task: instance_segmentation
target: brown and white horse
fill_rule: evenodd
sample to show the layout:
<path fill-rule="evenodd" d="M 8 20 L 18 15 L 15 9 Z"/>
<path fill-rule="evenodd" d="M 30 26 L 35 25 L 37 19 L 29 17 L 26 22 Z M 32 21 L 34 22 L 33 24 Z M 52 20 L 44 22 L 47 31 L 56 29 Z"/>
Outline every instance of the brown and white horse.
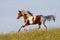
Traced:
<path fill-rule="evenodd" d="M 40 15 L 35 16 L 34 17 L 32 13 L 28 11 L 23 11 L 25 10 L 21 11 L 19 9 L 17 19 L 19 19 L 21 17 L 25 18 L 24 19 L 24 23 L 18 31 L 18 33 L 21 29 L 23 26 L 23 28 L 28 25 L 38 24 L 38 29 L 40 29 L 40 25 L 43 24 L 44 26 L 44 28 L 45 26 L 47 30 L 47 26 L 45 24 L 46 19 L 47 20 L 51 21 L 49 20 L 54 20 L 55 22 L 55 16 L 53 15 L 44 16 Z"/>

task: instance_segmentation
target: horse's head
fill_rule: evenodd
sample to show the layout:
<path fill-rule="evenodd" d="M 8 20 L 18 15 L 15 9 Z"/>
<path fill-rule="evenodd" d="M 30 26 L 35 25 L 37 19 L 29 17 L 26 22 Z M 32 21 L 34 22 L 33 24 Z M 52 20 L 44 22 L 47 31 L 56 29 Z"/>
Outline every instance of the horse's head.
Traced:
<path fill-rule="evenodd" d="M 23 16 L 21 11 L 19 9 L 17 19 L 18 19 Z"/>

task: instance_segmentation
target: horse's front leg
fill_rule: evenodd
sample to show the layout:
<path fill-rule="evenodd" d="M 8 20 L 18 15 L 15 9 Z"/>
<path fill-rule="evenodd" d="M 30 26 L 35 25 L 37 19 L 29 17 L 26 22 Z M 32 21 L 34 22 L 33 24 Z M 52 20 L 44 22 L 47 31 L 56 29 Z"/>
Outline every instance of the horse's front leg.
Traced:
<path fill-rule="evenodd" d="M 23 26 L 23 29 L 26 25 L 27 27 L 27 24 L 25 22 L 24 25 L 22 25 L 20 29 L 19 28 L 18 33 L 20 31 Z M 24 28 L 24 30 L 25 30 L 25 29 Z"/>
<path fill-rule="evenodd" d="M 23 24 L 18 31 L 19 32 L 23 26 Z"/>
<path fill-rule="evenodd" d="M 19 32 L 23 26 L 23 28 L 28 25 L 29 25 L 29 20 L 26 20 L 19 30 L 17 31 Z M 24 28 L 24 30 L 25 30 L 25 29 Z"/>
<path fill-rule="evenodd" d="M 22 25 L 18 31 L 19 32 L 20 31 L 23 26 L 24 28 L 24 25 Z"/>

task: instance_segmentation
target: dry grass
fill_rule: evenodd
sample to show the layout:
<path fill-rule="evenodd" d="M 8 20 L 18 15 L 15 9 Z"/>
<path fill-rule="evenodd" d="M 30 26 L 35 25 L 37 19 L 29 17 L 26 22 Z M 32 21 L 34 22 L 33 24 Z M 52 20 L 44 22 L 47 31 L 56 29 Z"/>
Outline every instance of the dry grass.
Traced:
<path fill-rule="evenodd" d="M 14 33 L 2 34 L 0 34 L 0 40 L 60 40 L 60 28 L 55 28 L 57 29 L 53 29 L 41 30 L 32 30 L 23 32 L 19 32 L 18 34 L 18 32 Z"/>

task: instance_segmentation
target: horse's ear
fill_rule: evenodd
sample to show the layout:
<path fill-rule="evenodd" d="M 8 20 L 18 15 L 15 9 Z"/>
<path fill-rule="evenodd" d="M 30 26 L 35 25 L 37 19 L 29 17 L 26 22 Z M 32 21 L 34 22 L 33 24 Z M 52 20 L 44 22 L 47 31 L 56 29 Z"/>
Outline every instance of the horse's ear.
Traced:
<path fill-rule="evenodd" d="M 18 12 L 21 12 L 19 9 Z"/>

